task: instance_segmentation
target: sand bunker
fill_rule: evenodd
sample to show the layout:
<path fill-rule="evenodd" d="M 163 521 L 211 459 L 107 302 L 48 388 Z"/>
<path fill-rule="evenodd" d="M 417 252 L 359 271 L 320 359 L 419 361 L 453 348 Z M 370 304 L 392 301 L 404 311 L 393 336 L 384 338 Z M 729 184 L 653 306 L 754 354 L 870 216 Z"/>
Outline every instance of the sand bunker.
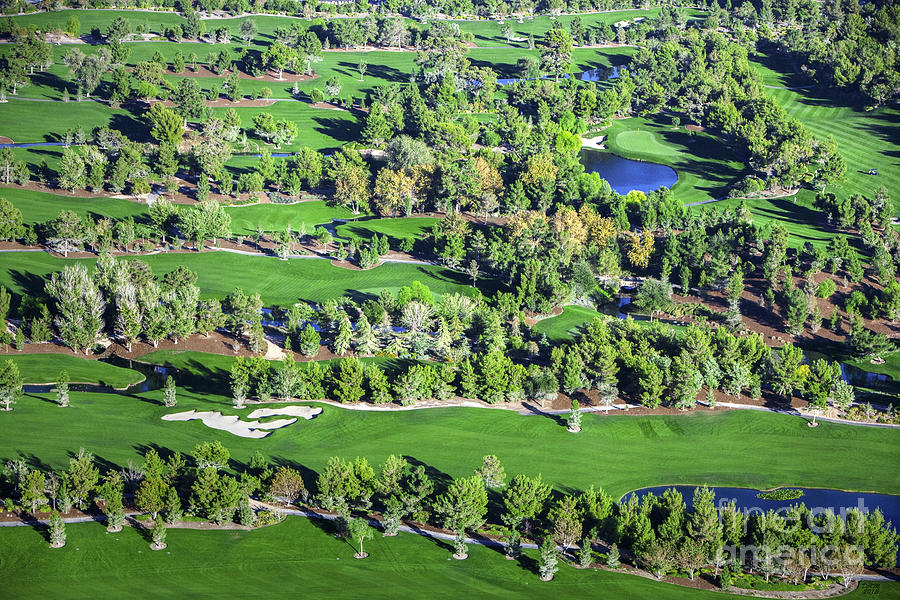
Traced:
<path fill-rule="evenodd" d="M 322 408 L 315 408 L 307 406 L 292 405 L 280 407 L 256 409 L 248 415 L 248 418 L 253 419 L 263 418 L 271 416 L 290 416 L 303 418 L 308 420 L 313 418 L 322 412 Z"/>
<path fill-rule="evenodd" d="M 241 437 L 258 439 L 266 437 L 275 429 L 279 429 L 293 424 L 300 418 L 309 420 L 322 412 L 322 408 L 315 408 L 304 406 L 286 406 L 276 408 L 258 409 L 248 414 L 249 421 L 242 420 L 239 416 L 231 415 L 225 415 L 216 411 L 199 411 L 194 410 L 164 415 L 162 419 L 168 421 L 182 421 L 199 420 L 208 427 L 228 432 Z M 264 423 L 255 419 L 267 417 L 277 415 L 283 415 L 295 418 L 278 419 Z"/>

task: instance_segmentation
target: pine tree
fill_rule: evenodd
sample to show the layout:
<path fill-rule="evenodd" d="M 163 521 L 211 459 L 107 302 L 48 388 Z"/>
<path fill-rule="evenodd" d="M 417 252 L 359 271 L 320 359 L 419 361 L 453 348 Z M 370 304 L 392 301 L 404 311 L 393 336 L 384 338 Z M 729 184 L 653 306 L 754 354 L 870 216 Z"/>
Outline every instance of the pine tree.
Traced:
<path fill-rule="evenodd" d="M 471 362 L 468 358 L 461 361 L 458 373 L 458 378 L 459 382 L 458 387 L 461 395 L 466 398 L 477 398 L 477 380 L 475 371 Z"/>
<path fill-rule="evenodd" d="M 593 552 L 590 539 L 586 537 L 582 539 L 578 552 L 578 556 L 579 566 L 583 568 L 589 568 L 593 559 Z"/>
<path fill-rule="evenodd" d="M 334 380 L 334 387 L 333 392 L 336 400 L 343 403 L 347 403 L 358 402 L 364 394 L 363 381 L 364 377 L 364 373 L 362 365 L 358 359 L 353 357 L 348 357 L 340 360 L 337 365 Z"/>
<path fill-rule="evenodd" d="M 353 333 L 349 317 L 344 313 L 339 322 L 337 334 L 334 341 L 333 348 L 334 353 L 338 355 L 344 355 L 349 351 Z"/>
<path fill-rule="evenodd" d="M 65 523 L 57 511 L 53 511 L 49 520 L 49 528 L 50 548 L 60 548 L 65 546 L 66 538 Z"/>
<path fill-rule="evenodd" d="M 157 516 L 151 534 L 152 543 L 150 545 L 151 550 L 161 550 L 167 547 L 166 540 L 166 525 L 162 517 Z"/>
<path fill-rule="evenodd" d="M 379 348 L 377 337 L 365 314 L 362 314 L 357 323 L 355 335 L 356 335 L 356 347 L 359 354 L 368 355 L 373 355 L 377 353 Z"/>
<path fill-rule="evenodd" d="M 164 401 L 164 406 L 171 408 L 177 406 L 176 391 L 176 386 L 172 376 L 168 376 L 165 382 Z"/>
<path fill-rule="evenodd" d="M 304 356 L 311 357 L 315 356 L 319 350 L 321 339 L 320 334 L 316 331 L 312 325 L 308 323 L 300 332 L 298 341 L 299 343 L 299 350 Z"/>
<path fill-rule="evenodd" d="M 619 564 L 620 555 L 617 544 L 613 543 L 607 555 L 606 562 L 606 566 L 613 569 L 618 568 Z"/>
<path fill-rule="evenodd" d="M 584 366 L 581 358 L 575 350 L 570 350 L 566 355 L 562 374 L 563 388 L 567 394 L 571 394 L 575 391 L 584 387 L 585 383 L 584 370 Z"/>
<path fill-rule="evenodd" d="M 540 547 L 539 567 L 540 579 L 543 581 L 551 581 L 558 570 L 558 552 L 555 543 L 547 536 Z"/>
<path fill-rule="evenodd" d="M 57 402 L 60 407 L 65 407 L 69 406 L 69 376 L 67 370 L 62 370 L 58 376 L 56 384 L 56 392 Z"/>
<path fill-rule="evenodd" d="M 374 404 L 381 404 L 391 402 L 393 399 L 391 395 L 390 386 L 386 376 L 382 368 L 373 362 L 366 367 L 366 375 L 369 398 Z"/>

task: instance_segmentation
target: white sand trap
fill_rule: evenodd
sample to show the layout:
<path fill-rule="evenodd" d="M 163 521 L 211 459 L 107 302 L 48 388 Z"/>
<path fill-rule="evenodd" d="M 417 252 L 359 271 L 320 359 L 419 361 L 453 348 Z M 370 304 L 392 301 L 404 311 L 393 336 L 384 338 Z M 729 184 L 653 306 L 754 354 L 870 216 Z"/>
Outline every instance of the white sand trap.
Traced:
<path fill-rule="evenodd" d="M 243 421 L 237 416 L 224 415 L 219 412 L 190 410 L 183 412 L 164 415 L 162 419 L 168 421 L 182 421 L 199 420 L 208 427 L 225 431 L 240 437 L 253 438 L 264 438 L 270 434 L 269 430 L 281 428 L 295 423 L 298 419 L 282 419 L 267 423 L 261 423 L 257 420 Z"/>
<path fill-rule="evenodd" d="M 313 418 L 322 412 L 322 408 L 318 407 L 301 406 L 297 405 L 291 405 L 282 407 L 257 409 L 248 414 L 248 418 L 253 419 L 257 419 L 272 416 L 291 416 L 303 418 L 308 420 Z"/>
<path fill-rule="evenodd" d="M 254 427 L 257 429 L 263 429 L 268 430 L 281 428 L 295 423 L 299 419 L 293 418 L 288 419 L 278 419 L 264 423 L 261 423 Z"/>

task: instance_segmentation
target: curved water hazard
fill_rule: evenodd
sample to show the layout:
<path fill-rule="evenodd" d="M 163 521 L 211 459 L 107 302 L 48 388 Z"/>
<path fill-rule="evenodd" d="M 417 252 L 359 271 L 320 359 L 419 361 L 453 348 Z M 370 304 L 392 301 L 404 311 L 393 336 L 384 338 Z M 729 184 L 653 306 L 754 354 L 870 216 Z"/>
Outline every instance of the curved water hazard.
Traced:
<path fill-rule="evenodd" d="M 69 387 L 70 391 L 77 392 L 109 393 L 113 394 L 142 393 L 162 387 L 168 375 L 172 374 L 174 370 L 162 365 L 156 365 L 123 358 L 114 355 L 100 359 L 99 361 L 134 370 L 144 375 L 143 380 L 125 388 L 116 388 L 102 383 L 71 383 Z M 44 394 L 56 392 L 56 383 L 42 383 L 40 384 L 23 384 L 23 392 L 29 394 Z"/>
<path fill-rule="evenodd" d="M 879 508 L 887 521 L 900 525 L 900 496 L 896 495 L 864 492 L 851 492 L 831 489 L 792 487 L 788 488 L 802 490 L 803 496 L 794 500 L 767 500 L 756 497 L 760 490 L 745 488 L 707 486 L 716 494 L 716 506 L 721 507 L 726 503 L 734 501 L 737 507 L 746 514 L 758 513 L 773 510 L 778 511 L 802 503 L 812 511 L 821 512 L 830 509 L 838 516 L 844 517 L 849 510 L 854 508 L 865 514 Z M 658 486 L 639 489 L 628 493 L 624 498 L 636 493 L 640 499 L 651 493 L 659 497 L 666 489 L 673 488 L 682 494 L 688 509 L 692 504 L 693 495 L 698 486 L 690 485 L 674 485 L 672 486 Z"/>
<path fill-rule="evenodd" d="M 613 190 L 620 195 L 624 195 L 633 190 L 648 193 L 662 187 L 671 188 L 677 181 L 678 177 L 676 171 L 668 166 L 650 162 L 627 159 L 608 152 L 586 148 L 581 151 L 581 161 L 587 171 L 597 173 L 608 182 Z"/>

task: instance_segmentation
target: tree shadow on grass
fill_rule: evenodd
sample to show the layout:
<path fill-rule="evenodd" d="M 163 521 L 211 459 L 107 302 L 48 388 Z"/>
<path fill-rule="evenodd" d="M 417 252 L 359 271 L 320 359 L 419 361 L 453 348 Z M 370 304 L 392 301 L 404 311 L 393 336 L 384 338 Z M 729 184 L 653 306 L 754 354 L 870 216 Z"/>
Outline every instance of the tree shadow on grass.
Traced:
<path fill-rule="evenodd" d="M 14 287 L 10 291 L 14 297 L 21 299 L 21 294 L 17 293 L 17 289 L 23 290 L 28 296 L 37 297 L 42 296 L 46 282 L 48 278 L 32 273 L 25 271 L 10 269 L 9 272 Z"/>
<path fill-rule="evenodd" d="M 434 482 L 436 491 L 445 489 L 447 487 L 453 482 L 453 477 L 446 473 L 434 467 L 429 465 L 414 457 L 407 455 L 403 455 L 403 458 L 413 467 L 424 467 L 426 475 Z"/>
<path fill-rule="evenodd" d="M 451 543 L 434 536 L 430 531 L 420 528 L 417 524 L 410 522 L 404 523 L 411 529 L 413 533 L 435 544 L 440 549 L 450 552 L 454 552 L 454 547 Z"/>
<path fill-rule="evenodd" d="M 342 144 L 359 139 L 362 129 L 362 125 L 359 119 L 355 118 L 350 119 L 330 117 L 313 117 L 312 119 L 317 125 L 314 129 L 319 133 Z"/>
<path fill-rule="evenodd" d="M 516 561 L 519 566 L 524 570 L 536 575 L 539 574 L 539 564 L 537 560 L 527 555 L 523 552 L 521 552 Z"/>

